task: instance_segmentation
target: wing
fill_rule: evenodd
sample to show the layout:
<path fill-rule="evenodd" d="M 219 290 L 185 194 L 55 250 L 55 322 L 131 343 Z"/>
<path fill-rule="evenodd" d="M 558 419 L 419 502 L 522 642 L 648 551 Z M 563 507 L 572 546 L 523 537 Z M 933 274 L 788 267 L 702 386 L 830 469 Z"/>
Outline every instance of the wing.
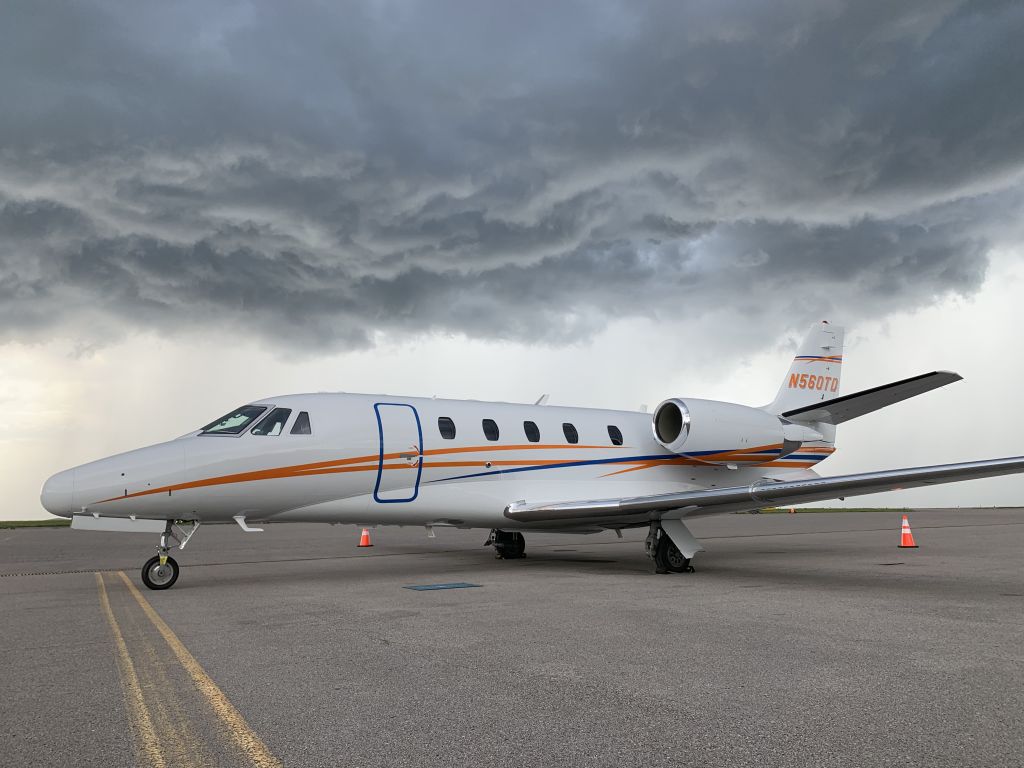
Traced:
<path fill-rule="evenodd" d="M 836 425 L 963 379 L 958 373 L 947 371 L 935 371 L 892 383 L 883 385 L 785 412 L 781 415 L 788 419 L 806 422 L 821 422 Z"/>
<path fill-rule="evenodd" d="M 1024 456 L 1010 458 L 808 479 L 784 481 L 760 480 L 750 485 L 636 497 L 588 501 L 543 503 L 514 502 L 505 509 L 505 517 L 522 522 L 549 522 L 601 524 L 637 523 L 647 519 L 659 519 L 664 515 L 674 517 L 710 514 L 802 503 L 1024 472 Z"/>

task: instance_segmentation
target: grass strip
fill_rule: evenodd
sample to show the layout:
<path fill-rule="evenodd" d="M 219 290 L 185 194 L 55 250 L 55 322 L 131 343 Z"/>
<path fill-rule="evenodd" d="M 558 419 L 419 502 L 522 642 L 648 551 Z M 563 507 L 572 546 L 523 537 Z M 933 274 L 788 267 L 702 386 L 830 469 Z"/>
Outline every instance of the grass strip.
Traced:
<path fill-rule="evenodd" d="M 29 528 L 69 527 L 71 522 L 69 519 L 61 519 L 56 518 L 52 519 L 27 520 L 17 521 L 0 520 L 0 529 Z"/>

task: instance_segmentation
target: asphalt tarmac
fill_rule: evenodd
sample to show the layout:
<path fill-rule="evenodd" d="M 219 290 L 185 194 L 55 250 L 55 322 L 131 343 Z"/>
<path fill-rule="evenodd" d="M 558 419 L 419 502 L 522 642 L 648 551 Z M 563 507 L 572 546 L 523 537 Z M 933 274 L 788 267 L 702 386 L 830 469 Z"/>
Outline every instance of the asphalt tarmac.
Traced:
<path fill-rule="evenodd" d="M 722 516 L 690 524 L 709 551 L 696 556 L 694 574 L 656 576 L 642 549 L 643 532 L 586 536 L 527 535 L 527 559 L 499 562 L 483 544 L 486 532 L 387 528 L 373 529 L 374 548 L 357 550 L 358 528 L 268 524 L 263 534 L 247 534 L 233 526 L 205 526 L 177 558 L 183 569 L 177 586 L 159 593 L 142 588 L 138 569 L 154 551 L 155 537 L 52 529 L 0 530 L 0 764 L 7 766 L 677 766 L 1020 766 L 1024 745 L 1024 510 L 913 510 L 909 515 L 920 549 L 897 549 L 900 515 L 892 512 Z M 425 592 L 403 587 L 465 581 L 479 587 Z"/>

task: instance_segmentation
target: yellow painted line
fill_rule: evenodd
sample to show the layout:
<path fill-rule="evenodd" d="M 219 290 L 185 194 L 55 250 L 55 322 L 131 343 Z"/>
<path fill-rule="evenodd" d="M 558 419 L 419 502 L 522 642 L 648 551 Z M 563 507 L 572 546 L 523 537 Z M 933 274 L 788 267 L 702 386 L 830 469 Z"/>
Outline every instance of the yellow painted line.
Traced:
<path fill-rule="evenodd" d="M 117 573 L 147 616 L 164 638 L 179 661 L 191 677 L 198 690 L 206 697 L 234 743 L 258 768 L 281 768 L 281 763 L 270 751 L 226 696 L 206 673 L 198 662 L 122 571 Z"/>
<path fill-rule="evenodd" d="M 169 666 L 178 671 L 180 667 L 161 637 L 157 635 L 147 617 L 136 607 L 126 605 L 120 614 L 122 628 L 133 654 L 143 694 L 149 706 L 153 722 L 163 749 L 165 762 L 174 768 L 201 768 L 216 764 L 186 711 L 182 687 L 191 683 L 172 679 L 167 673 Z"/>
<path fill-rule="evenodd" d="M 112 611 L 102 575 L 95 572 L 101 606 L 113 633 L 117 652 L 118 667 L 131 723 L 138 736 L 138 746 L 149 765 L 159 768 L 166 768 L 159 743 L 148 708 L 145 703 L 134 664 L 130 656 L 121 630 Z"/>

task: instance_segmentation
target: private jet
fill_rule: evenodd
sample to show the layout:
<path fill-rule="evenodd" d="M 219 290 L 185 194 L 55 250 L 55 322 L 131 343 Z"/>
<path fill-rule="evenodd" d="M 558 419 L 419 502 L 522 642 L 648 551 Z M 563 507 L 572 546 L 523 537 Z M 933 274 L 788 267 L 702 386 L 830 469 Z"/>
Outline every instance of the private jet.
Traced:
<path fill-rule="evenodd" d="M 813 326 L 795 356 L 773 402 L 761 407 L 687 397 L 668 397 L 650 413 L 547 405 L 545 397 L 528 404 L 340 393 L 291 394 L 251 402 L 179 438 L 94 461 L 52 475 L 43 486 L 40 502 L 52 514 L 70 518 L 76 530 L 159 533 L 158 553 L 143 565 L 142 580 L 152 590 L 168 589 L 178 580 L 179 566 L 169 551 L 184 548 L 203 522 L 233 521 L 246 533 L 264 521 L 423 526 L 431 537 L 437 528 L 484 528 L 498 558 L 524 558 L 526 533 L 533 531 L 586 534 L 646 527 L 645 549 L 658 573 L 693 572 L 692 557 L 704 549 L 685 524 L 688 519 L 1024 472 L 1024 457 L 1020 457 L 822 477 L 813 468 L 834 453 L 837 425 L 961 379 L 955 372 L 936 371 L 851 394 L 839 395 L 843 355 L 843 328 L 823 322 Z"/>

